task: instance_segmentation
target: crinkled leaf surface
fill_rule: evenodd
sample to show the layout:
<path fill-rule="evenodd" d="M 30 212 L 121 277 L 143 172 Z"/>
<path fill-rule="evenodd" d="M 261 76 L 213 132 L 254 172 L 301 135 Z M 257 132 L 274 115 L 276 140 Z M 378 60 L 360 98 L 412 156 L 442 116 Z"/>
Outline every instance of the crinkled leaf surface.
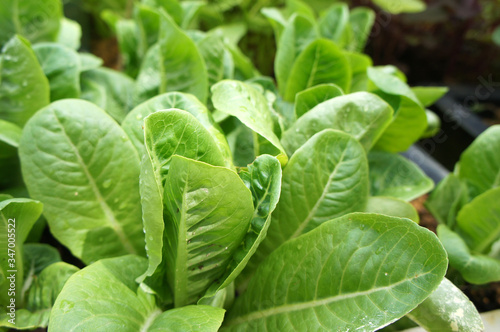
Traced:
<path fill-rule="evenodd" d="M 163 190 L 173 155 L 178 155 L 205 162 L 212 165 L 223 166 L 227 163 L 224 156 L 219 150 L 217 144 L 210 134 L 195 117 L 186 111 L 172 109 L 164 111 L 159 111 L 151 114 L 144 120 L 146 153 L 144 155 L 141 166 L 140 187 L 144 228 L 146 235 L 146 241 L 149 265 L 146 275 L 151 276 L 161 261 L 164 232 L 163 207 Z"/>
<path fill-rule="evenodd" d="M 141 156 L 144 150 L 144 119 L 149 115 L 157 111 L 174 108 L 186 111 L 195 117 L 210 133 L 217 143 L 220 150 L 224 155 L 227 160 L 231 161 L 231 153 L 224 135 L 219 131 L 206 107 L 194 95 L 177 92 L 169 92 L 150 99 L 134 108 L 127 116 L 123 122 L 122 127 L 129 136 L 134 146 Z"/>
<path fill-rule="evenodd" d="M 51 101 L 67 98 L 78 98 L 80 95 L 80 60 L 77 53 L 72 49 L 56 43 L 40 43 L 33 46 L 33 50 L 35 53 L 45 75 L 48 78 L 50 87 L 50 97 Z"/>
<path fill-rule="evenodd" d="M 304 330 L 329 331 L 336 329 L 343 331 L 355 330 L 372 331 L 380 328 L 401 317 L 413 309 L 437 288 L 444 276 L 447 266 L 446 252 L 434 234 L 409 220 L 372 214 L 351 214 L 325 223 L 316 229 L 284 244 L 270 255 L 261 265 L 251 281 L 245 294 L 239 298 L 225 320 L 224 327 L 231 331 L 264 330 Z"/>
<path fill-rule="evenodd" d="M 62 10 L 62 2 L 59 0 L 46 0 L 42 2 L 37 0 L 5 0 L 0 7 L 0 47 L 16 34 L 21 35 L 32 42 L 49 41 L 55 41 L 57 37 L 60 26 L 60 21 L 63 15 Z"/>
<path fill-rule="evenodd" d="M 496 125 L 489 128 L 479 136 L 475 140 L 464 152 L 460 158 L 460 165 L 458 173 L 459 178 L 465 180 L 470 190 L 471 198 L 472 198 L 486 191 L 486 190 L 500 186 L 500 152 L 500 125 Z"/>
<path fill-rule="evenodd" d="M 156 305 L 154 296 L 143 291 L 134 280 L 145 270 L 147 263 L 145 259 L 135 256 L 123 256 L 115 258 L 101 260 L 89 266 L 74 274 L 67 282 L 55 303 L 50 318 L 49 331 L 121 331 L 126 332 L 149 331 L 170 331 L 175 332 L 199 330 L 204 331 L 217 331 L 222 322 L 224 314 L 224 309 L 203 306 L 189 306 L 168 311 L 163 313 Z"/>
<path fill-rule="evenodd" d="M 28 41 L 20 36 L 14 36 L 8 43 L 4 45 L 0 58 L 0 75 L 1 79 L 0 92 L 0 119 L 3 119 L 22 127 L 37 110 L 49 104 L 49 83 Z"/>
<path fill-rule="evenodd" d="M 313 229 L 327 221 L 350 212 L 363 211 L 368 197 L 368 166 L 364 149 L 356 139 L 349 135 L 340 131 L 326 130 L 314 136 L 293 155 L 283 172 L 282 190 L 280 200 L 272 216 L 272 221 L 267 235 L 251 263 L 255 265 L 281 244 Z"/>
<path fill-rule="evenodd" d="M 142 233 L 141 211 L 139 192 L 139 157 L 125 133 L 116 122 L 101 109 L 86 101 L 68 99 L 53 103 L 36 114 L 25 127 L 19 149 L 24 180 L 32 197 L 44 203 L 44 214 L 49 223 L 52 234 L 77 257 L 88 263 L 104 257 L 110 257 L 131 253 L 144 254 L 144 237 Z"/>
<path fill-rule="evenodd" d="M 79 270 L 77 267 L 63 262 L 59 262 L 50 265 L 46 268 L 34 279 L 32 284 L 28 291 L 26 307 L 16 311 L 16 325 L 8 323 L 7 319 L 0 322 L 4 326 L 17 329 L 31 329 L 39 327 L 47 327 L 49 320 L 52 307 L 67 280 L 76 272 Z"/>
<path fill-rule="evenodd" d="M 385 102 L 375 95 L 364 92 L 360 92 L 331 99 L 316 106 L 297 120 L 292 127 L 285 132 L 282 138 L 282 142 L 287 152 L 292 154 L 309 139 L 317 133 L 325 129 L 331 129 L 340 130 L 350 134 L 360 141 L 367 151 L 369 150 L 390 123 L 392 116 L 392 108 Z"/>
<path fill-rule="evenodd" d="M 406 201 L 410 201 L 432 190 L 434 183 L 418 166 L 411 161 L 400 155 L 382 151 L 371 151 L 368 156 L 370 174 L 371 194 L 374 196 L 386 196 L 395 197 Z"/>
<path fill-rule="evenodd" d="M 165 238 L 163 256 L 166 267 L 166 277 L 174 296 L 174 302 L 176 307 L 182 306 L 197 301 L 199 296 L 217 279 L 221 277 L 232 257 L 248 230 L 253 213 L 253 207 L 251 193 L 234 171 L 225 168 L 213 166 L 197 161 L 174 155 L 171 162 L 170 169 L 166 179 L 164 196 L 165 210 Z"/>
<path fill-rule="evenodd" d="M 251 165 L 248 165 L 248 171 L 239 173 L 246 186 L 251 190 L 254 203 L 254 211 L 251 222 L 251 227 L 245 236 L 244 240 L 235 253 L 224 275 L 219 282 L 214 283 L 207 292 L 206 297 L 214 296 L 216 292 L 226 287 L 237 278 L 246 266 L 248 262 L 266 236 L 271 220 L 271 215 L 275 208 L 279 200 L 281 185 L 282 172 L 280 163 L 277 159 L 268 155 L 262 155 L 255 160 Z"/>
<path fill-rule="evenodd" d="M 295 61 L 291 70 L 286 89 L 284 95 L 284 99 L 291 102 L 295 100 L 296 94 L 306 89 L 319 84 L 329 83 L 333 83 L 337 85 L 344 91 L 348 92 L 351 82 L 352 73 L 348 62 L 345 56 L 335 43 L 326 39 L 317 39 L 308 45 Z"/>
<path fill-rule="evenodd" d="M 474 305 L 461 290 L 452 283 L 448 279 L 444 278 L 438 288 L 416 308 L 407 315 L 427 331 L 432 332 L 450 332 L 463 331 L 478 332 L 483 331 L 483 324 L 480 316 Z"/>

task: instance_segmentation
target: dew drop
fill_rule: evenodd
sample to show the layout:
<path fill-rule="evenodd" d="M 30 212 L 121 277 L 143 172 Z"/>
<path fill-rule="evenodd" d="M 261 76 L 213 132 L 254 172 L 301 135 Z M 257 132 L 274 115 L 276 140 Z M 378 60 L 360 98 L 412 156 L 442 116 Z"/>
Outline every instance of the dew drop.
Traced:
<path fill-rule="evenodd" d="M 66 300 L 62 300 L 64 301 L 61 301 L 61 305 L 63 313 L 67 313 L 68 312 L 74 307 L 74 303 L 70 302 Z"/>
<path fill-rule="evenodd" d="M 141 120 L 142 119 L 142 115 L 140 114 L 139 113 L 136 117 L 137 120 Z"/>
<path fill-rule="evenodd" d="M 388 276 L 388 273 L 386 272 L 383 274 L 386 276 Z"/>
<path fill-rule="evenodd" d="M 103 182 L 103 187 L 106 189 L 110 187 L 112 182 L 111 179 L 108 179 Z"/>

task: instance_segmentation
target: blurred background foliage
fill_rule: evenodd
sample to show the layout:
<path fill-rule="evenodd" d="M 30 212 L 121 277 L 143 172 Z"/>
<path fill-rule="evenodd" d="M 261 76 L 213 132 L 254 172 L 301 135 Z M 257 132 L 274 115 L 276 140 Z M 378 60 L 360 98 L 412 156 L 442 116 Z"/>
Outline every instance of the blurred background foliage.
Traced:
<path fill-rule="evenodd" d="M 443 83 L 447 84 L 477 82 L 478 74 L 500 73 L 500 61 L 498 55 L 500 48 L 500 0 L 349 0 L 350 8 L 362 6 L 374 9 L 377 15 L 373 29 L 365 52 L 372 57 L 375 65 L 391 64 L 395 65 L 407 74 L 410 83 Z M 273 61 L 275 53 L 274 35 L 270 23 L 262 14 L 262 9 L 268 7 L 284 7 L 287 2 L 289 7 L 302 6 L 301 1 L 289 0 L 207 0 L 202 1 L 150 0 L 160 3 L 178 2 L 182 5 L 199 3 L 200 9 L 198 19 L 194 26 L 206 31 L 221 25 L 238 24 L 247 32 L 239 43 L 240 48 L 253 60 L 258 70 L 265 75 L 273 76 Z M 84 38 L 83 46 L 102 57 L 106 66 L 119 68 L 118 49 L 110 23 L 121 18 L 131 18 L 134 0 L 66 0 L 64 8 L 66 14 L 80 23 L 87 34 Z M 306 4 L 319 16 L 335 1 L 327 0 L 307 0 Z"/>

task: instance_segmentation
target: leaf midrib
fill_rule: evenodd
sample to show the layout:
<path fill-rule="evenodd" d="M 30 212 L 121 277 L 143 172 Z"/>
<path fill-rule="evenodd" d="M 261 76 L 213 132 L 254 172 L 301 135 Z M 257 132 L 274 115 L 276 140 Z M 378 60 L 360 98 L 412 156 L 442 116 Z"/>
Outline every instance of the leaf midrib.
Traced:
<path fill-rule="evenodd" d="M 323 299 L 291 304 L 286 304 L 272 308 L 252 312 L 243 316 L 241 316 L 229 321 L 224 327 L 228 327 L 241 324 L 255 320 L 281 314 L 288 314 L 296 311 L 314 308 L 325 305 L 344 300 L 363 296 L 367 296 L 380 291 L 389 291 L 401 284 L 412 281 L 416 277 L 411 277 L 387 286 L 375 288 L 365 291 L 345 294 L 341 294 L 329 297 Z M 419 275 L 419 278 L 431 273 L 431 271 Z"/>
<path fill-rule="evenodd" d="M 80 165 L 97 200 L 109 223 L 116 233 L 125 249 L 132 254 L 137 254 L 137 252 L 130 242 L 125 233 L 122 227 L 116 219 L 114 214 L 112 210 L 102 196 L 97 186 L 86 165 L 80 155 L 78 150 L 71 140 L 55 111 L 53 111 L 54 118 L 55 118 L 63 134 L 74 153 Z"/>
<path fill-rule="evenodd" d="M 347 147 L 343 151 L 339 161 L 330 175 L 328 180 L 320 197 L 316 202 L 316 203 L 307 216 L 297 229 L 289 239 L 292 239 L 302 234 L 303 231 L 307 226 L 310 221 L 314 216 L 316 212 L 326 196 L 328 190 L 331 185 L 333 180 L 337 173 L 340 166 L 343 162 Z"/>

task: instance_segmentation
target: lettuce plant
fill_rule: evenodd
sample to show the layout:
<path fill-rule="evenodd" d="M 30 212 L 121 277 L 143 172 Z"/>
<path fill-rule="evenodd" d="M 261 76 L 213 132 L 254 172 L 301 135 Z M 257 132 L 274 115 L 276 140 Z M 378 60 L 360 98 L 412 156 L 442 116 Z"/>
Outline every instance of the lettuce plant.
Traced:
<path fill-rule="evenodd" d="M 0 326 L 19 329 L 47 327 L 49 331 L 171 331 L 319 330 L 378 330 L 406 315 L 428 329 L 480 331 L 482 324 L 475 308 L 459 290 L 444 277 L 448 264 L 447 254 L 437 236 L 418 225 L 418 215 L 408 201 L 427 193 L 434 185 L 417 166 L 396 153 L 405 150 L 429 128 L 425 109 L 446 91 L 440 88 L 409 88 L 402 73 L 393 67 L 373 67 L 370 58 L 361 53 L 374 16 L 367 8 L 349 11 L 346 5 L 334 5 L 320 19 L 300 1 L 290 1 L 286 9 L 269 8 L 263 11 L 274 28 L 278 51 L 275 61 L 276 80 L 262 76 L 237 46 L 241 33 L 224 25 L 208 31 L 189 30 L 197 11 L 194 2 L 144 1 L 135 5 L 131 19 L 117 19 L 115 26 L 125 64 L 124 73 L 104 68 L 99 58 L 78 52 L 58 39 L 28 40 L 20 35 L 9 36 L 1 54 L 0 117 L 0 166 L 21 168 L 23 180 L 5 185 L 12 195 L 0 194 L 1 225 L 8 234 L 8 219 L 18 219 L 16 254 L 17 271 L 16 288 L 17 321 L 14 325 L 3 311 Z M 52 236 L 81 262 L 82 269 L 64 262 L 52 246 L 27 242 L 42 212 Z M 8 302 L 8 241 L 1 240 L 0 286 L 2 310 Z M 336 26 L 330 18 L 341 18 Z"/>
<path fill-rule="evenodd" d="M 438 227 L 438 234 L 449 255 L 450 265 L 459 272 L 466 281 L 475 284 L 483 284 L 500 280 L 500 262 L 498 258 L 498 243 L 500 236 L 497 231 L 500 213 L 497 203 L 500 197 L 499 183 L 500 163 L 498 152 L 500 145 L 500 126 L 492 126 L 482 134 L 465 150 L 455 168 L 455 172 L 447 176 L 430 196 L 426 204 L 428 208 L 440 223 Z"/>

